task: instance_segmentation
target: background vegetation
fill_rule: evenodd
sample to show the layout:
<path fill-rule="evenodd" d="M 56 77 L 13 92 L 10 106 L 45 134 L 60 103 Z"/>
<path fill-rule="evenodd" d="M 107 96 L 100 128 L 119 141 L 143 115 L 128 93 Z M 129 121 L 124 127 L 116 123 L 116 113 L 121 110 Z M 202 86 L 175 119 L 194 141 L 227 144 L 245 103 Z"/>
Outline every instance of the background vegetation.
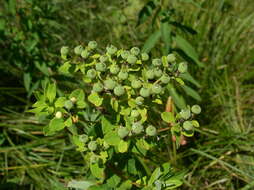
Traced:
<path fill-rule="evenodd" d="M 181 34 L 197 52 L 199 59 L 205 66 L 201 67 L 196 64 L 191 64 L 190 71 L 198 83 L 192 86 L 201 97 L 200 103 L 203 109 L 200 119 L 202 126 L 195 137 L 188 140 L 188 144 L 180 149 L 177 155 L 175 167 L 188 171 L 183 189 L 197 190 L 201 189 L 218 190 L 245 190 L 254 188 L 254 130 L 253 126 L 254 80 L 254 2 L 250 0 L 223 0 L 219 1 L 209 0 L 182 0 L 162 1 L 161 7 L 155 7 L 150 15 L 141 12 L 148 1 L 134 0 L 125 1 L 99 0 L 86 0 L 82 1 L 74 0 L 6 0 L 0 2 L 0 103 L 0 189 L 64 189 L 64 184 L 71 179 L 81 179 L 85 172 L 82 167 L 83 163 L 82 155 L 76 152 L 72 146 L 66 144 L 63 133 L 55 137 L 44 137 L 41 131 L 43 123 L 39 123 L 34 117 L 26 112 L 34 100 L 32 92 L 39 87 L 39 83 L 44 80 L 59 80 L 63 85 L 68 86 L 68 81 L 55 73 L 55 68 L 60 64 L 59 57 L 60 46 L 67 45 L 74 46 L 80 43 L 86 43 L 91 40 L 96 40 L 102 47 L 110 43 L 120 47 L 143 46 L 144 42 L 160 27 L 160 19 L 153 19 L 157 9 L 161 8 L 170 11 L 170 21 L 181 24 L 185 27 L 174 27 L 174 32 Z M 159 40 L 152 53 L 162 55 L 167 47 L 164 41 Z M 188 101 L 198 101 L 189 96 Z M 170 48 L 175 48 L 173 41 Z"/>

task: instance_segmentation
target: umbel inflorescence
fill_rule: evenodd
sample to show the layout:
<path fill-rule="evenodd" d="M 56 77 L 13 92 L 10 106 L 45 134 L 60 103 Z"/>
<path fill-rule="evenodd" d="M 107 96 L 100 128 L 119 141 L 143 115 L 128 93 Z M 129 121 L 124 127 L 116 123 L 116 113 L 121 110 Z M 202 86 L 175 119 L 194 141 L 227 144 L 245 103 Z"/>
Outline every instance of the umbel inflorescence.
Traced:
<path fill-rule="evenodd" d="M 199 127 L 199 123 L 194 119 L 195 115 L 201 113 L 201 108 L 197 105 L 187 107 L 179 112 L 165 110 L 165 106 L 170 95 L 170 87 L 178 85 L 184 85 L 184 81 L 181 78 L 181 74 L 187 72 L 188 67 L 186 62 L 178 62 L 176 56 L 172 54 L 158 58 L 151 58 L 146 52 L 141 52 L 138 47 L 134 47 L 129 50 L 119 49 L 112 45 L 108 46 L 105 51 L 98 49 L 96 41 L 90 41 L 87 46 L 80 45 L 72 49 L 65 47 L 61 47 L 61 56 L 64 63 L 60 66 L 59 71 L 62 74 L 79 79 L 82 87 L 64 95 L 59 97 L 56 94 L 56 84 L 47 84 L 43 94 L 37 94 L 38 101 L 33 105 L 34 109 L 30 111 L 37 113 L 38 117 L 49 119 L 49 123 L 44 130 L 47 135 L 52 135 L 65 128 L 70 132 L 72 141 L 80 152 L 86 152 L 86 158 L 90 163 L 90 168 L 94 177 L 104 179 L 106 178 L 104 170 L 107 164 L 112 158 L 112 154 L 131 153 L 137 153 L 141 150 L 145 155 L 150 149 L 155 149 L 161 134 L 164 135 L 165 131 L 160 129 L 164 128 L 168 129 L 177 140 L 181 136 L 192 136 L 195 127 Z M 94 172 L 95 168 L 100 171 Z"/>

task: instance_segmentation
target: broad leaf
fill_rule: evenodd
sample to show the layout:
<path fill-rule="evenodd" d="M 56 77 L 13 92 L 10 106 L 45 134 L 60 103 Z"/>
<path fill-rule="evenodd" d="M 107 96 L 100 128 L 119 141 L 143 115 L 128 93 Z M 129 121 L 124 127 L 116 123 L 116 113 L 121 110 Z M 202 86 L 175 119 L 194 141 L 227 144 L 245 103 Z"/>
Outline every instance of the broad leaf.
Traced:
<path fill-rule="evenodd" d="M 146 40 L 142 49 L 142 53 L 143 52 L 149 53 L 151 50 L 156 44 L 159 40 L 161 35 L 161 31 L 159 30 L 156 31 L 152 34 L 151 34 L 147 40 Z"/>

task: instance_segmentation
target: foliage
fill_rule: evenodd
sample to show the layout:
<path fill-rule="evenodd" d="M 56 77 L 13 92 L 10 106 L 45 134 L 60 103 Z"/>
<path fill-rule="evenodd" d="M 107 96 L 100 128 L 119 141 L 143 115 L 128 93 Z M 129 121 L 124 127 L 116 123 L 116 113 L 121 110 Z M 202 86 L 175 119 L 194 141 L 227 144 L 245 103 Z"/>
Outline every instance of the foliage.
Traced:
<path fill-rule="evenodd" d="M 113 188 L 122 189 L 127 185 L 129 189 L 134 186 L 144 189 L 154 188 L 159 189 L 172 189 L 182 185 L 181 177 L 173 172 L 170 165 L 164 159 L 155 161 L 146 157 L 153 151 L 157 152 L 163 144 L 160 140 L 164 136 L 172 136 L 166 131 L 170 130 L 176 141 L 177 148 L 180 144 L 180 139 L 182 135 L 189 137 L 193 135 L 195 127 L 199 127 L 198 122 L 192 118 L 201 111 L 199 105 L 188 106 L 177 115 L 172 109 L 165 111 L 165 105 L 169 96 L 169 91 L 172 86 L 183 84 L 180 74 L 187 71 L 187 64 L 182 62 L 178 63 L 173 54 L 159 58 L 150 59 L 147 53 L 140 52 L 139 48 L 134 47 L 129 50 L 117 49 L 114 45 L 107 46 L 106 51 L 99 54 L 97 50 L 97 45 L 96 41 L 90 41 L 87 46 L 77 45 L 72 52 L 68 47 L 62 47 L 61 56 L 64 62 L 59 68 L 59 72 L 79 80 L 80 88 L 57 97 L 57 88 L 55 83 L 45 84 L 43 94 L 36 93 L 37 101 L 30 112 L 35 113 L 38 118 L 50 120 L 44 130 L 45 135 L 53 135 L 66 128 L 71 135 L 71 141 L 77 146 L 77 150 L 85 153 L 85 159 L 91 173 L 89 186 L 91 190 L 94 183 L 104 184 L 95 189 Z M 120 162 L 123 155 L 126 161 Z M 138 165 L 143 166 L 139 170 Z M 131 172 L 127 169 L 131 167 Z"/>

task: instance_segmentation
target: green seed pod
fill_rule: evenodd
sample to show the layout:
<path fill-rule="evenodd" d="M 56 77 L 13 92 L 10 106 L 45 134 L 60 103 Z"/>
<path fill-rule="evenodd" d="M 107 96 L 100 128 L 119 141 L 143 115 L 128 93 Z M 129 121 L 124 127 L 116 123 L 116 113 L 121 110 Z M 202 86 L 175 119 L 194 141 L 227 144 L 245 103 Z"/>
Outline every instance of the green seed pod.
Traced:
<path fill-rule="evenodd" d="M 136 118 L 141 114 L 137 111 L 139 110 L 135 110 L 135 109 L 131 111 L 131 117 Z"/>
<path fill-rule="evenodd" d="M 126 50 L 123 50 L 121 53 L 121 57 L 126 60 L 127 60 L 127 59 L 130 54 L 130 52 Z"/>
<path fill-rule="evenodd" d="M 75 97 L 71 97 L 70 99 L 73 104 L 75 104 L 77 102 L 77 98 Z"/>
<path fill-rule="evenodd" d="M 78 55 L 80 55 L 82 52 L 83 48 L 80 44 L 78 47 L 77 45 L 74 49 L 74 53 Z"/>
<path fill-rule="evenodd" d="M 161 78 L 160 77 L 160 81 L 164 84 L 168 84 L 170 82 L 170 78 L 167 74 L 163 74 Z"/>
<path fill-rule="evenodd" d="M 95 164 L 99 162 L 99 157 L 96 155 L 91 155 L 90 159 L 90 163 L 93 164 Z"/>
<path fill-rule="evenodd" d="M 88 47 L 91 49 L 96 49 L 97 46 L 97 42 L 95 41 L 91 41 L 88 43 Z"/>
<path fill-rule="evenodd" d="M 154 79 L 155 75 L 154 76 L 154 71 L 152 69 L 147 71 L 146 72 L 145 74 L 147 78 L 151 80 L 152 79 Z"/>
<path fill-rule="evenodd" d="M 93 86 L 93 90 L 94 92 L 98 92 L 98 93 L 103 91 L 103 84 L 102 84 L 99 82 L 95 83 Z"/>
<path fill-rule="evenodd" d="M 55 115 L 56 118 L 58 119 L 62 118 L 62 113 L 63 112 L 57 111 Z"/>
<path fill-rule="evenodd" d="M 85 59 L 89 57 L 89 52 L 85 49 L 86 50 L 82 50 L 81 55 L 81 57 Z"/>
<path fill-rule="evenodd" d="M 154 136 L 158 133 L 157 132 L 155 127 L 151 125 L 149 125 L 146 129 L 146 134 L 149 136 Z"/>
<path fill-rule="evenodd" d="M 132 88 L 137 89 L 141 87 L 142 86 L 142 82 L 140 80 L 136 79 L 132 81 L 131 84 Z"/>
<path fill-rule="evenodd" d="M 120 70 L 119 66 L 114 64 L 115 65 L 111 65 L 110 68 L 110 72 L 113 74 L 117 74 Z"/>
<path fill-rule="evenodd" d="M 135 99 L 135 103 L 140 106 L 141 105 L 143 104 L 144 100 L 144 98 L 140 96 L 139 96 Z"/>
<path fill-rule="evenodd" d="M 146 53 L 142 53 L 141 56 L 142 61 L 146 61 L 149 60 L 149 55 Z"/>
<path fill-rule="evenodd" d="M 135 64 L 137 61 L 137 57 L 133 55 L 128 55 L 127 60 L 127 62 L 131 64 Z"/>
<path fill-rule="evenodd" d="M 178 71 L 181 73 L 185 73 L 187 71 L 188 67 L 187 63 L 183 62 L 181 62 L 178 67 Z"/>
<path fill-rule="evenodd" d="M 95 141 L 90 141 L 88 144 L 88 149 L 91 151 L 95 151 L 97 148 L 97 142 Z"/>
<path fill-rule="evenodd" d="M 193 130 L 193 125 L 191 121 L 185 121 L 183 124 L 183 126 L 184 130 L 189 131 Z"/>
<path fill-rule="evenodd" d="M 102 55 L 102 57 L 101 55 L 99 59 L 101 63 L 103 63 L 107 61 L 108 59 L 109 58 L 105 55 Z"/>
<path fill-rule="evenodd" d="M 157 69 L 154 70 L 154 75 L 159 78 L 160 77 L 161 77 L 163 72 L 162 71 L 162 70 L 157 68 Z"/>
<path fill-rule="evenodd" d="M 63 46 L 60 51 L 61 55 L 67 55 L 69 51 L 69 48 L 67 46 Z"/>
<path fill-rule="evenodd" d="M 105 63 L 97 63 L 95 66 L 96 70 L 101 72 L 105 72 L 107 68 L 107 67 Z"/>
<path fill-rule="evenodd" d="M 160 94 L 162 91 L 162 87 L 158 84 L 154 84 L 151 89 L 152 91 L 152 93 L 156 94 Z"/>
<path fill-rule="evenodd" d="M 128 73 L 123 71 L 120 71 L 118 75 L 118 78 L 121 80 L 126 80 L 128 77 Z"/>
<path fill-rule="evenodd" d="M 118 136 L 122 139 L 126 137 L 126 135 L 127 137 L 130 131 L 125 127 L 120 127 L 118 130 Z"/>
<path fill-rule="evenodd" d="M 117 48 L 115 46 L 111 45 L 107 47 L 106 50 L 109 55 L 112 55 L 116 53 L 117 52 Z"/>
<path fill-rule="evenodd" d="M 150 96 L 150 89 L 146 88 L 145 89 L 144 87 L 140 89 L 140 95 L 145 98 Z"/>
<path fill-rule="evenodd" d="M 95 78 L 97 73 L 95 69 L 89 69 L 86 74 L 87 77 L 91 79 L 94 79 Z"/>
<path fill-rule="evenodd" d="M 119 85 L 114 88 L 114 93 L 116 96 L 120 96 L 124 94 L 125 92 L 125 90 L 123 86 Z"/>
<path fill-rule="evenodd" d="M 138 56 L 140 52 L 140 49 L 138 47 L 134 47 L 130 50 L 131 54 L 132 54 L 136 56 Z"/>
<path fill-rule="evenodd" d="M 87 143 L 89 141 L 89 137 L 85 134 L 81 135 L 79 135 L 79 140 L 84 143 Z"/>
<path fill-rule="evenodd" d="M 169 54 L 167 57 L 167 61 L 171 63 L 175 62 L 176 60 L 176 58 L 174 54 Z"/>
<path fill-rule="evenodd" d="M 64 106 L 66 109 L 70 110 L 73 106 L 73 104 L 71 100 L 66 100 Z"/>
<path fill-rule="evenodd" d="M 135 134 L 139 134 L 143 132 L 144 128 L 142 124 L 138 122 L 136 124 L 135 122 L 132 126 L 132 132 Z"/>
<path fill-rule="evenodd" d="M 191 111 L 195 114 L 200 114 L 201 112 L 201 107 L 198 105 L 194 105 L 191 107 Z"/>
<path fill-rule="evenodd" d="M 116 84 L 116 82 L 115 81 L 111 79 L 108 79 L 104 81 L 104 87 L 109 90 L 113 90 L 115 88 Z"/>
<path fill-rule="evenodd" d="M 157 59 L 154 59 L 152 60 L 152 64 L 155 66 L 160 66 L 162 63 L 161 59 L 155 58 Z"/>
<path fill-rule="evenodd" d="M 182 110 L 181 110 L 179 114 L 180 114 L 181 118 L 185 119 L 186 120 L 190 118 L 191 114 L 190 110 L 188 109 L 184 109 Z"/>

